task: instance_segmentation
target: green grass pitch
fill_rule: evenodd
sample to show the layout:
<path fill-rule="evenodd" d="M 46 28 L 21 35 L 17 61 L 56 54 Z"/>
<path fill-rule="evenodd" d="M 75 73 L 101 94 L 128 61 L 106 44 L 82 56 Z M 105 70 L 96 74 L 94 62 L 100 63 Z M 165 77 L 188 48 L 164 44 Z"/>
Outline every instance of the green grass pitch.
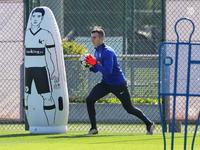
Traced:
<path fill-rule="evenodd" d="M 145 133 L 134 133 L 112 132 L 101 132 L 97 135 L 93 135 L 87 136 L 83 134 L 86 132 L 80 131 L 69 131 L 68 133 L 64 134 L 37 135 L 30 134 L 29 131 L 0 131 L 0 149 L 3 150 L 164 150 L 163 138 L 162 133 L 155 133 L 152 135 L 145 135 Z M 175 133 L 174 144 L 174 150 L 180 150 L 184 149 L 184 133 Z M 188 133 L 187 142 L 187 150 L 191 150 L 191 145 L 193 137 L 193 133 Z M 194 150 L 200 150 L 200 135 L 198 132 L 196 136 Z M 171 133 L 166 133 L 167 150 L 171 150 Z"/>

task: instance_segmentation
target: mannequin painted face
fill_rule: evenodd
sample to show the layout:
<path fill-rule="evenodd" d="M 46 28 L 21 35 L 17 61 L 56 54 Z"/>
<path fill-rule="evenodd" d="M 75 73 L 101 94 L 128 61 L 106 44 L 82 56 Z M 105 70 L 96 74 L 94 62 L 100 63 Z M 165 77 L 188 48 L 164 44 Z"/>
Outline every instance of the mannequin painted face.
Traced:
<path fill-rule="evenodd" d="M 42 13 L 38 12 L 34 12 L 32 15 L 31 19 L 31 23 L 33 26 L 37 26 L 42 22 L 43 18 Z"/>

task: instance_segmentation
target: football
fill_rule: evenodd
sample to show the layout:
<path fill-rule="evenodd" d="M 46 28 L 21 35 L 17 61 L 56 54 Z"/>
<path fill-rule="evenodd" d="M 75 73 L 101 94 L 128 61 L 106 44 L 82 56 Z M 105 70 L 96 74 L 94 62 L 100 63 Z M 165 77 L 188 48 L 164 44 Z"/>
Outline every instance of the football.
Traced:
<path fill-rule="evenodd" d="M 88 69 L 86 68 L 90 68 L 93 67 L 89 64 L 85 63 L 87 56 L 91 55 L 88 53 L 81 55 L 80 62 L 84 69 L 85 68 Z"/>

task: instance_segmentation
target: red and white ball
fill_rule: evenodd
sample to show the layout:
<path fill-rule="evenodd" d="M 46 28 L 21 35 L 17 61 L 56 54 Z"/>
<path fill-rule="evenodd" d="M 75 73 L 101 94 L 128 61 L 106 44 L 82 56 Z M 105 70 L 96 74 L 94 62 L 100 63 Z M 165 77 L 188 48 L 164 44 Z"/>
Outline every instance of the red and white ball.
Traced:
<path fill-rule="evenodd" d="M 85 63 L 87 56 L 92 55 L 88 53 L 81 55 L 80 62 L 84 69 L 85 67 L 87 69 L 93 67 L 89 64 Z"/>

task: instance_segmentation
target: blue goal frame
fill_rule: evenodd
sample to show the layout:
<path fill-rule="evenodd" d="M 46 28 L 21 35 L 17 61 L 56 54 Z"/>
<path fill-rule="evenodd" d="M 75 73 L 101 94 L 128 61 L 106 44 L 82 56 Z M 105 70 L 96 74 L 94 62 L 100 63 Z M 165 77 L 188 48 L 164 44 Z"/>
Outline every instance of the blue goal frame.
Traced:
<path fill-rule="evenodd" d="M 160 100 L 161 96 L 167 95 L 168 96 L 173 96 L 173 106 L 172 127 L 171 148 L 171 150 L 173 150 L 174 144 L 174 134 L 175 118 L 176 100 L 176 96 L 185 96 L 186 98 L 186 105 L 185 120 L 185 124 L 184 145 L 184 150 L 186 150 L 187 136 L 188 113 L 188 101 L 190 96 L 196 96 L 200 97 L 200 93 L 190 93 L 190 77 L 191 65 L 194 64 L 199 64 L 200 66 L 200 60 L 192 60 L 191 57 L 191 49 L 192 45 L 196 45 L 200 47 L 200 43 L 191 43 L 191 39 L 193 32 L 194 34 L 195 27 L 194 23 L 188 18 L 180 18 L 176 23 L 174 29 L 175 27 L 175 32 L 177 36 L 177 42 L 164 42 L 160 44 L 159 49 L 159 77 L 158 94 L 158 98 L 160 114 L 161 119 L 163 136 L 164 144 L 164 150 L 166 150 L 166 144 L 165 133 L 163 116 L 162 112 L 162 108 Z M 187 48 L 188 46 L 187 62 L 188 60 L 187 69 L 187 77 L 186 81 L 187 83 L 185 89 L 186 89 L 185 93 L 178 93 L 177 90 L 177 83 L 178 75 L 177 77 L 178 72 L 179 52 L 179 46 L 182 45 L 186 45 Z M 193 28 L 192 33 L 191 33 L 189 38 L 189 42 L 179 42 L 179 36 L 177 32 L 177 25 L 181 20 L 186 20 L 192 23 Z M 165 83 L 169 82 L 169 78 L 170 74 L 167 69 L 169 69 L 172 64 L 174 65 L 173 83 L 165 84 Z M 165 51 L 168 46 L 174 47 L 174 54 L 175 54 L 174 58 L 171 57 L 166 55 Z M 196 126 L 196 128 L 194 134 L 192 145 L 191 149 L 193 149 L 196 133 L 198 126 L 200 115 L 200 111 L 199 113 Z M 165 75 L 165 82 L 163 79 L 163 75 L 166 74 L 168 75 Z M 168 90 L 162 90 L 164 86 Z M 163 70 L 162 66 L 166 66 L 165 70 L 164 68 Z M 172 89 L 174 90 L 170 90 L 170 87 L 174 88 Z"/>

